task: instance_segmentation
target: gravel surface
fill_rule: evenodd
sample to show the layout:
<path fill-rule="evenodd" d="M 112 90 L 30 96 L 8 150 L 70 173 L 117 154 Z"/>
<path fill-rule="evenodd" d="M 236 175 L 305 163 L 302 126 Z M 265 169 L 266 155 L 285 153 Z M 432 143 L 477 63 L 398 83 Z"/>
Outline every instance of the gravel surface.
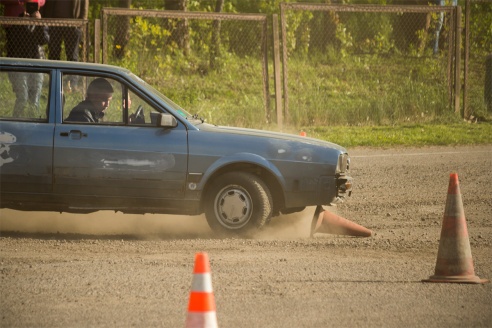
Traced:
<path fill-rule="evenodd" d="M 0 327 L 7 327 L 184 327 L 192 277 L 194 254 L 200 250 L 209 253 L 218 323 L 223 327 L 492 327 L 492 284 L 432 284 L 420 282 L 434 273 L 450 172 L 458 172 L 476 276 L 492 280 L 492 146 L 471 147 L 441 147 L 382 149 L 355 148 L 350 150 L 355 183 L 353 196 L 344 203 L 326 209 L 372 230 L 373 237 L 359 238 L 318 233 L 309 238 L 313 206 L 298 214 L 273 219 L 270 225 L 254 239 L 215 239 L 203 218 L 155 215 L 124 215 L 120 213 L 100 212 L 83 215 L 0 210 Z"/>

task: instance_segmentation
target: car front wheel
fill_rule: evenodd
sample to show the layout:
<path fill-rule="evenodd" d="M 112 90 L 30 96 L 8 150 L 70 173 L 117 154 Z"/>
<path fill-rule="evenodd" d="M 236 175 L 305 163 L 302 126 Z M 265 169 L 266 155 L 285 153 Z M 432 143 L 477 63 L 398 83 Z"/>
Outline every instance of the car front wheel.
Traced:
<path fill-rule="evenodd" d="M 253 174 L 244 172 L 231 172 L 218 177 L 213 183 L 208 190 L 205 206 L 205 213 L 207 221 L 212 230 L 221 235 L 234 235 L 247 236 L 262 228 L 270 218 L 272 214 L 271 196 L 268 188 L 259 177 Z"/>

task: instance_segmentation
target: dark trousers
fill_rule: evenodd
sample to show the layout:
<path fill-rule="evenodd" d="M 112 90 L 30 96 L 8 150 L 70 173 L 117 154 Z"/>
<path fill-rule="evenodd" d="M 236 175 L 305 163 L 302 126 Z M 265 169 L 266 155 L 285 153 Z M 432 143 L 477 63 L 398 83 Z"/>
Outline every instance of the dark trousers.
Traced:
<path fill-rule="evenodd" d="M 60 60 L 61 50 L 61 45 L 63 41 L 65 45 L 65 50 L 66 56 L 68 61 L 78 61 L 79 55 L 79 45 L 81 37 L 81 32 L 79 28 L 75 27 L 64 27 L 54 26 L 49 28 L 50 34 L 50 39 L 48 47 L 49 49 L 49 59 L 54 60 Z"/>

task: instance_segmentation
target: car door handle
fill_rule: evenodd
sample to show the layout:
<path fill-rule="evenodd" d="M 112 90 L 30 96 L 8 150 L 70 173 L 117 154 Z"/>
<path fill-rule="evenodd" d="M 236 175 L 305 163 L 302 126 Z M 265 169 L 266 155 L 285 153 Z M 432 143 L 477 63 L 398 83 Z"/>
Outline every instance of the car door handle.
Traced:
<path fill-rule="evenodd" d="M 71 130 L 68 132 L 62 132 L 61 131 L 60 136 L 65 137 L 69 137 L 72 139 L 80 139 L 83 137 L 87 137 L 87 133 L 82 133 L 82 131 L 78 130 Z"/>

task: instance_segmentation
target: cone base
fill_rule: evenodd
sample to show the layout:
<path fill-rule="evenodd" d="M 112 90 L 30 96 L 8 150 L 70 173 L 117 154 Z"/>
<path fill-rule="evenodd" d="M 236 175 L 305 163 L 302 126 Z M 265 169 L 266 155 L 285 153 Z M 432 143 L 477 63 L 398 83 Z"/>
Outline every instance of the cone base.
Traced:
<path fill-rule="evenodd" d="M 434 275 L 432 276 L 431 276 L 427 279 L 422 280 L 422 282 L 444 283 L 460 283 L 477 284 L 481 284 L 489 282 L 490 281 L 486 279 L 482 279 L 477 276 L 473 275 L 474 276 L 438 276 Z"/>

